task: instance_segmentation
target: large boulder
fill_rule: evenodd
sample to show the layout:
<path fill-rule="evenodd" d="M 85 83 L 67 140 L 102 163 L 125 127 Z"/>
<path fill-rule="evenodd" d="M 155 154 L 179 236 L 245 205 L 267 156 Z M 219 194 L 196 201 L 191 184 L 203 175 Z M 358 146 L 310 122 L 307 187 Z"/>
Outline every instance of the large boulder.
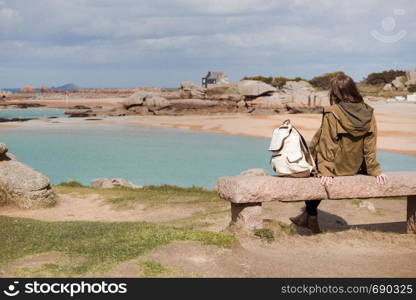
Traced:
<path fill-rule="evenodd" d="M 302 81 L 287 81 L 283 87 L 282 91 L 288 95 L 288 100 L 287 102 L 292 104 L 299 105 L 306 105 L 313 106 L 313 100 L 315 95 L 314 93 L 315 91 L 313 87 L 309 82 L 301 80 Z"/>
<path fill-rule="evenodd" d="M 400 76 L 396 77 L 392 82 L 392 84 L 395 88 L 399 89 L 401 89 L 405 88 L 406 77 L 404 76 Z"/>
<path fill-rule="evenodd" d="M 205 98 L 206 89 L 200 85 L 193 82 L 189 82 L 185 81 L 187 82 L 181 82 L 181 87 L 180 85 L 181 93 L 181 97 L 184 98 Z"/>
<path fill-rule="evenodd" d="M 406 77 L 407 81 L 406 82 L 406 86 L 412 85 L 416 84 L 416 69 L 412 70 L 406 73 Z"/>
<path fill-rule="evenodd" d="M 98 179 L 93 179 L 91 182 L 91 186 L 97 188 L 107 188 L 124 187 L 136 189 L 138 188 L 142 188 L 142 186 L 139 186 L 132 183 L 124 179 L 120 178 L 114 178 L 110 179 L 106 178 L 96 178 Z"/>
<path fill-rule="evenodd" d="M 6 144 L 2 143 L 0 143 L 0 156 L 7 153 L 8 152 L 8 148 Z"/>
<path fill-rule="evenodd" d="M 266 94 L 266 93 L 275 92 L 276 88 L 270 85 L 260 81 L 254 80 L 243 80 L 239 82 L 237 86 L 238 92 L 241 95 L 249 97 L 255 97 Z"/>
<path fill-rule="evenodd" d="M 160 96 L 150 96 L 145 98 L 145 102 L 144 104 L 148 107 L 150 107 L 158 109 L 162 109 L 170 106 L 170 102 L 166 99 Z"/>
<path fill-rule="evenodd" d="M 152 92 L 144 91 L 139 91 L 137 92 L 136 92 L 127 98 L 122 104 L 124 107 L 124 108 L 128 109 L 135 106 L 143 105 L 145 98 L 154 94 Z"/>
<path fill-rule="evenodd" d="M 16 160 L 16 158 L 11 154 L 4 152 L 4 146 L 3 148 L 3 152 L 0 156 L 0 203 L 8 203 L 16 205 L 20 208 L 37 208 L 50 206 L 56 203 L 55 196 L 50 185 L 50 180 L 43 174 Z"/>
<path fill-rule="evenodd" d="M 383 90 L 386 91 L 393 91 L 394 89 L 393 85 L 392 83 L 388 83 L 384 85 Z"/>
<path fill-rule="evenodd" d="M 251 102 L 252 106 L 253 104 L 256 108 L 267 109 L 278 109 L 284 107 L 284 102 L 285 104 L 286 99 L 285 95 L 280 93 L 273 93 L 272 95 L 259 97 L 252 101 Z"/>
<path fill-rule="evenodd" d="M 20 90 L 21 93 L 35 93 L 36 91 L 35 87 L 30 85 L 25 85 L 27 86 L 23 86 Z"/>
<path fill-rule="evenodd" d="M 12 94 L 11 92 L 0 89 L 0 100 L 7 97 L 11 96 Z"/>

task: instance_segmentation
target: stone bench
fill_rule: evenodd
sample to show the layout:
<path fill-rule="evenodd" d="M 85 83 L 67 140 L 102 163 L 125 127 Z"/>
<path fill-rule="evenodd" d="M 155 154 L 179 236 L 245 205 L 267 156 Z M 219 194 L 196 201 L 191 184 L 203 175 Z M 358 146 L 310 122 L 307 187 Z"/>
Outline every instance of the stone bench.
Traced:
<path fill-rule="evenodd" d="M 382 185 L 376 183 L 376 178 L 372 176 L 360 175 L 335 177 L 333 185 L 327 186 L 321 186 L 319 178 L 285 178 L 273 176 L 240 176 L 220 177 L 217 183 L 217 189 L 220 197 L 231 202 L 231 209 L 232 221 L 246 228 L 261 228 L 263 219 L 262 216 L 262 203 L 272 201 L 281 201 L 285 202 L 306 200 L 321 200 L 354 199 L 398 197 L 407 196 L 407 233 L 416 233 L 416 172 L 402 172 L 400 173 L 388 173 L 389 179 L 387 183 Z"/>

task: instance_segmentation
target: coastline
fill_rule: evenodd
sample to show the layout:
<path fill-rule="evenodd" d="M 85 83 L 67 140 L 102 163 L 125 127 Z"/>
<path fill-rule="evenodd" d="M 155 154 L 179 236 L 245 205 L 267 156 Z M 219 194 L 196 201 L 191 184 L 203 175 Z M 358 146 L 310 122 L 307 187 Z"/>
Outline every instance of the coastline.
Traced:
<path fill-rule="evenodd" d="M 91 126 L 101 124 L 124 124 L 140 126 L 141 125 L 189 130 L 261 138 L 270 138 L 273 129 L 277 127 L 287 119 L 291 119 L 292 123 L 301 131 L 307 141 L 311 140 L 321 123 L 322 114 L 285 114 L 252 115 L 244 113 L 195 115 L 172 116 L 138 115 L 122 117 L 98 117 L 96 121 L 89 118 L 66 118 L 40 119 L 23 122 L 10 122 L 0 123 L 0 128 L 16 128 L 21 126 L 33 129 L 42 124 L 49 126 L 61 126 L 86 125 Z M 374 108 L 378 126 L 378 150 L 416 156 L 416 105 L 406 104 L 370 103 Z"/>

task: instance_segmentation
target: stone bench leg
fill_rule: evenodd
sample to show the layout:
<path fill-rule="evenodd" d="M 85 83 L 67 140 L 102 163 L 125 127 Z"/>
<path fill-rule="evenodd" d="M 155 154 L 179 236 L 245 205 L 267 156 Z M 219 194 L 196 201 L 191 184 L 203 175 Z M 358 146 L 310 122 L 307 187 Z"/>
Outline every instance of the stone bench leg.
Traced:
<path fill-rule="evenodd" d="M 261 201 L 256 203 L 231 203 L 231 211 L 232 221 L 238 226 L 249 229 L 260 228 L 264 227 L 263 226 L 262 209 L 262 205 Z"/>
<path fill-rule="evenodd" d="M 411 195 L 407 197 L 407 233 L 412 233 L 416 234 L 416 195 Z"/>

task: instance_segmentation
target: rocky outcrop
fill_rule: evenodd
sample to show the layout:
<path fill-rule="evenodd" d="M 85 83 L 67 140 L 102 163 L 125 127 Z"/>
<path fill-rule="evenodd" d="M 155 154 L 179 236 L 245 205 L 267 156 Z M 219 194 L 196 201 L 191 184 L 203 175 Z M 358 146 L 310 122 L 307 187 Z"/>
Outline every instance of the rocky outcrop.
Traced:
<path fill-rule="evenodd" d="M 251 105 L 255 106 L 256 108 L 265 109 L 269 109 L 273 110 L 283 108 L 288 101 L 287 100 L 287 96 L 282 93 L 273 93 L 272 95 L 259 97 L 251 101 Z"/>
<path fill-rule="evenodd" d="M 136 92 L 127 98 L 122 104 L 124 107 L 124 108 L 128 109 L 134 106 L 136 106 L 143 105 L 144 101 L 147 96 L 149 96 L 153 95 L 153 92 L 141 91 L 137 91 L 139 92 Z"/>
<path fill-rule="evenodd" d="M 139 186 L 132 183 L 124 179 L 120 178 L 114 178 L 110 179 L 106 178 L 96 178 L 98 179 L 93 179 L 91 182 L 91 186 L 95 188 L 107 188 L 124 187 L 131 188 L 135 189 L 142 188 L 142 186 Z"/>
<path fill-rule="evenodd" d="M 0 201 L 3 205 L 6 203 L 13 204 L 21 208 L 37 208 L 50 206 L 55 204 L 55 196 L 51 188 L 49 179 L 46 176 L 39 172 L 16 160 L 16 158 L 11 154 L 7 152 L 7 146 L 3 144 L 0 147 Z"/>
<path fill-rule="evenodd" d="M 64 112 L 64 114 L 68 115 L 70 117 L 87 117 L 96 116 L 92 109 L 69 109 Z"/>
<path fill-rule="evenodd" d="M 192 82 L 182 82 L 180 86 L 181 92 L 181 98 L 205 98 L 206 89 L 200 85 Z"/>
<path fill-rule="evenodd" d="M 40 92 L 43 93 L 48 93 L 52 91 L 44 85 L 43 84 L 40 88 Z"/>
<path fill-rule="evenodd" d="M 388 83 L 384 85 L 383 90 L 386 91 L 390 91 L 394 90 L 394 86 L 390 83 Z"/>
<path fill-rule="evenodd" d="M 238 86 L 237 86 L 239 94 L 248 97 L 257 97 L 263 95 L 267 93 L 275 92 L 276 88 L 263 82 L 255 80 L 243 80 L 239 82 L 238 81 Z"/>
<path fill-rule="evenodd" d="M 160 96 L 149 96 L 145 98 L 145 105 L 150 108 L 157 109 L 157 110 L 165 108 L 170 106 L 171 105 L 169 101 L 166 99 Z"/>
<path fill-rule="evenodd" d="M 393 91 L 402 90 L 406 91 L 409 86 L 414 85 L 416 84 L 416 69 L 406 72 L 406 75 L 397 77 L 390 83 L 385 84 L 383 88 L 384 91 Z"/>
<path fill-rule="evenodd" d="M 405 86 L 414 85 L 416 84 L 416 69 L 409 71 L 406 73 L 406 78 L 407 80 L 405 84 L 407 85 Z"/>
<path fill-rule="evenodd" d="M 12 94 L 11 92 L 0 89 L 0 100 L 1 100 L 8 97 L 12 95 Z"/>
<path fill-rule="evenodd" d="M 404 89 L 406 87 L 405 84 L 406 80 L 406 76 L 399 76 L 395 78 L 391 83 L 396 89 Z"/>
<path fill-rule="evenodd" d="M 27 86 L 23 86 L 20 90 L 21 93 L 35 93 L 36 91 L 35 87 L 30 85 L 25 85 Z"/>

